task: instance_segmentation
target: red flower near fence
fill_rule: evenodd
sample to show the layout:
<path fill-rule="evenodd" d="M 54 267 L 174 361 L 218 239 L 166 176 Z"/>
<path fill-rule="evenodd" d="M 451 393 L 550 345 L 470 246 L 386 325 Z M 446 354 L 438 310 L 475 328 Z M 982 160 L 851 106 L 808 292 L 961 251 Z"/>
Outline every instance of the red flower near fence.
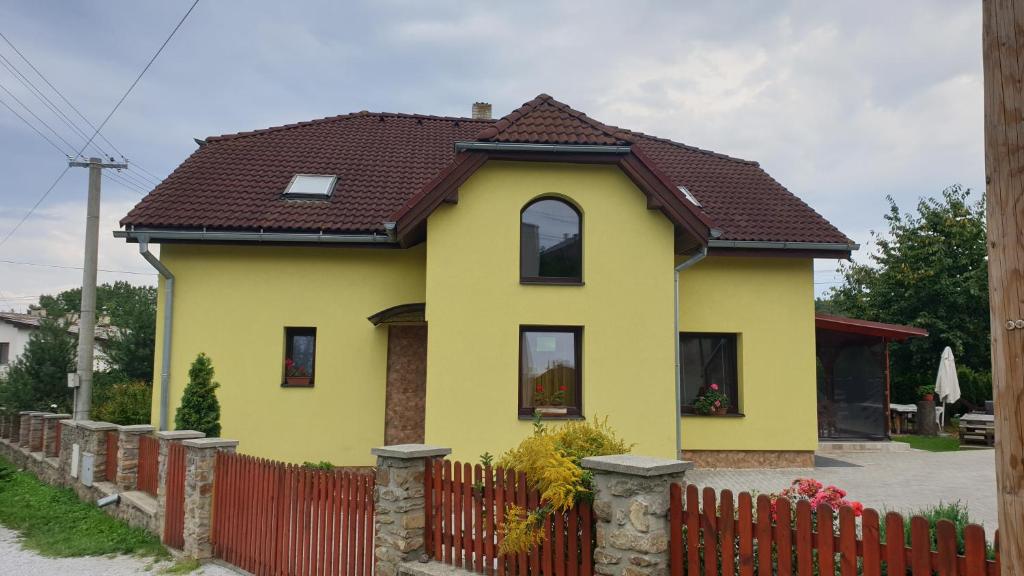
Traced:
<path fill-rule="evenodd" d="M 850 506 L 854 511 L 856 516 L 861 516 L 864 506 L 859 502 L 846 499 L 847 493 L 846 491 L 833 485 L 825 486 L 819 481 L 812 478 L 798 478 L 793 481 L 790 487 L 783 490 L 779 493 L 770 495 L 772 519 L 778 522 L 778 503 L 781 498 L 790 501 L 792 511 L 796 510 L 797 503 L 802 500 L 808 501 L 812 510 L 817 510 L 821 504 L 826 504 L 834 511 L 838 512 L 842 506 Z"/>

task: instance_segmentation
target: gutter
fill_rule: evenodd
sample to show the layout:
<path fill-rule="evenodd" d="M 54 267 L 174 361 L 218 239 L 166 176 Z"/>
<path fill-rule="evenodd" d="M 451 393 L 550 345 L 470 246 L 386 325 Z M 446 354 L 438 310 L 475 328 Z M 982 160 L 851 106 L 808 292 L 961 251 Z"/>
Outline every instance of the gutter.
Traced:
<path fill-rule="evenodd" d="M 387 234 L 374 233 L 368 234 L 339 234 L 309 233 L 267 232 L 262 230 L 255 232 L 210 231 L 204 230 L 148 229 L 136 229 L 130 230 L 116 230 L 113 234 L 115 238 L 123 238 L 130 241 L 135 240 L 140 242 L 144 239 L 154 241 L 165 240 L 231 242 L 334 244 L 357 243 L 361 244 L 374 243 L 394 243 Z"/>
<path fill-rule="evenodd" d="M 708 248 L 736 248 L 759 249 L 794 250 L 814 250 L 837 251 L 851 251 L 860 249 L 860 245 L 855 243 L 826 243 L 804 242 L 784 242 L 762 241 L 738 241 L 709 239 L 708 243 Z"/>
<path fill-rule="evenodd" d="M 585 153 L 612 154 L 627 154 L 631 152 L 631 146 L 585 145 L 553 144 L 534 144 L 464 141 L 458 141 L 454 144 L 456 152 L 469 150 L 478 151 L 536 152 Z"/>
<path fill-rule="evenodd" d="M 140 253 L 159 273 L 164 279 L 165 294 L 164 303 L 164 315 L 162 337 L 161 370 L 160 383 L 160 399 L 159 430 L 167 430 L 169 406 L 168 400 L 172 326 L 173 316 L 174 276 L 166 266 L 154 255 L 148 250 L 149 238 L 141 235 L 138 239 Z"/>
<path fill-rule="evenodd" d="M 679 295 L 680 281 L 680 272 L 696 264 L 707 256 L 708 246 L 702 246 L 700 250 L 689 258 L 676 266 L 674 274 L 674 308 L 675 312 L 674 316 L 675 362 L 675 402 L 673 408 L 676 436 L 676 453 L 673 459 L 681 459 L 682 442 L 681 421 L 681 399 L 682 395 L 681 358 L 680 341 L 679 337 L 680 329 L 679 317 L 680 313 L 680 299 Z M 709 243 L 715 241 L 710 239 Z"/>

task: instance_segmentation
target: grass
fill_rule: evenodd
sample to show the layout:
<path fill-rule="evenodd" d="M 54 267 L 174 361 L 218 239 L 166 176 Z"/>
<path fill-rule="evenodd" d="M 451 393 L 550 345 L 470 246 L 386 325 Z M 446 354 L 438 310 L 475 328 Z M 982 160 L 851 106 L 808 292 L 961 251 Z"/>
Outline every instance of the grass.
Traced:
<path fill-rule="evenodd" d="M 909 443 L 912 448 L 934 452 L 940 452 L 957 451 L 961 448 L 958 436 L 935 436 L 903 435 L 894 435 L 891 440 Z"/>
<path fill-rule="evenodd" d="M 193 558 L 184 558 L 179 560 L 174 564 L 167 568 L 161 571 L 161 574 L 172 574 L 174 575 L 189 574 L 201 567 L 201 565 L 199 561 Z"/>
<path fill-rule="evenodd" d="M 950 503 L 940 503 L 935 506 L 914 512 L 910 515 L 904 515 L 905 526 L 909 526 L 911 516 L 922 516 L 929 522 L 929 541 L 932 545 L 932 549 L 936 550 L 936 525 L 939 520 L 949 520 L 955 527 L 957 547 L 957 554 L 965 554 L 964 530 L 968 524 L 972 523 L 966 506 L 957 501 Z M 986 542 L 986 557 L 991 560 L 995 558 L 995 552 L 990 542 Z M 911 533 L 909 527 L 905 532 L 905 546 L 911 546 Z M 884 522 L 880 526 L 882 540 L 886 542 L 886 526 Z"/>
<path fill-rule="evenodd" d="M 0 524 L 20 533 L 24 547 L 52 557 L 68 557 L 116 554 L 133 554 L 166 558 L 169 554 L 156 537 L 140 529 L 131 527 L 105 513 L 93 504 L 80 501 L 74 492 L 69 489 L 58 488 L 42 483 L 30 473 L 18 471 L 7 461 L 0 457 Z"/>

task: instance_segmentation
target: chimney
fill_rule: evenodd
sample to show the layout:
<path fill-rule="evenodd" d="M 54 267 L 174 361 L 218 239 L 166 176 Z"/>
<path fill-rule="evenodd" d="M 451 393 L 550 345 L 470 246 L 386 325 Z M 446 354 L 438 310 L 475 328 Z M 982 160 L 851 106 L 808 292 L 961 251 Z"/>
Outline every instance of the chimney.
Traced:
<path fill-rule="evenodd" d="M 487 120 L 492 119 L 492 106 L 490 103 L 482 102 L 474 102 L 472 106 L 472 118 L 476 120 Z"/>

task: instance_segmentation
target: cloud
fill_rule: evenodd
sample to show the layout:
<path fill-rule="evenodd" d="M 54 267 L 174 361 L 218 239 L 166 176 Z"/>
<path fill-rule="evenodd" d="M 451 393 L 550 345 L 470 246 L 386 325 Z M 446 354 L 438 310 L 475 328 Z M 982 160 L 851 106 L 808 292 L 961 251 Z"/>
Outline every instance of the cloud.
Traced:
<path fill-rule="evenodd" d="M 23 310 L 36 301 L 40 294 L 51 294 L 81 285 L 85 228 L 84 207 L 80 203 L 64 202 L 41 209 L 26 225 L 33 227 L 24 234 L 16 234 L 5 245 L 0 259 L 64 267 L 33 266 L 0 262 L 0 310 Z M 157 275 L 138 254 L 136 245 L 113 238 L 111 231 L 117 228 L 117 222 L 133 203 L 121 201 L 104 202 L 101 211 L 98 268 L 133 273 L 98 272 L 98 281 L 102 283 L 122 280 L 141 285 L 155 285 Z M 0 214 L 0 229 L 7 229 L 17 222 L 6 213 Z"/>
<path fill-rule="evenodd" d="M 364 109 L 466 115 L 473 100 L 489 100 L 499 115 L 544 91 L 603 121 L 760 162 L 768 172 L 856 240 L 866 245 L 869 230 L 880 228 L 888 194 L 905 208 L 955 182 L 983 190 L 981 12 L 976 3 L 951 0 L 840 3 L 797 0 L 782 2 L 549 2 L 479 3 L 458 1 L 308 2 L 302 7 L 268 1 L 202 3 L 104 131 L 119 148 L 150 171 L 165 175 L 195 149 L 191 138 L 258 128 Z M 125 1 L 104 3 L 102 11 L 30 2 L 4 11 L 12 39 L 95 121 L 103 117 L 187 6 L 180 3 L 143 4 Z M 51 148 L 0 108 L 0 166 L 6 177 L 0 188 L 0 234 L 29 207 L 64 164 Z M 51 225 L 79 227 L 84 178 L 77 173 L 58 186 L 25 231 L 0 249 L 0 258 L 17 259 L 24 251 L 77 263 L 78 234 L 56 234 Z M 9 266 L 0 268 L 0 291 L 30 294 L 77 282 L 75 273 L 21 270 L 16 281 Z M 112 223 L 139 196 L 112 183 L 105 191 Z M 102 248 L 122 266 L 142 267 L 131 248 L 108 238 Z M 0 70 L 0 83 L 19 88 Z"/>

